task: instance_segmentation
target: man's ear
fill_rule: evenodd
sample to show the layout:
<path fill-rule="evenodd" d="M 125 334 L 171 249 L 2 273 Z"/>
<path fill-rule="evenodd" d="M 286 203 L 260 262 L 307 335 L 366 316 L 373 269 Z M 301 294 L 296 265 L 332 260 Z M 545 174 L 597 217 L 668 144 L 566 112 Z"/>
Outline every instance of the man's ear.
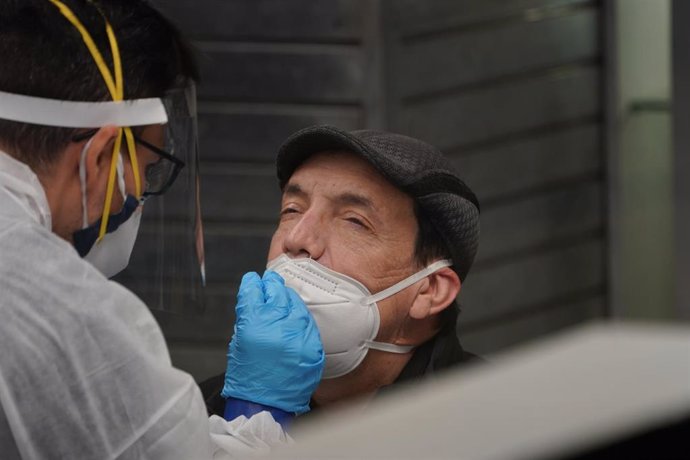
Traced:
<path fill-rule="evenodd" d="M 90 139 L 86 153 L 85 164 L 87 190 L 92 189 L 94 185 L 100 184 L 105 185 L 107 182 L 113 150 L 113 145 L 117 136 L 118 128 L 113 126 L 107 126 L 99 129 Z"/>
<path fill-rule="evenodd" d="M 414 319 L 424 319 L 438 314 L 450 305 L 455 299 L 459 293 L 461 288 L 461 282 L 457 274 L 450 267 L 444 267 L 425 278 L 422 285 L 415 298 L 409 312 L 410 317 Z"/>
<path fill-rule="evenodd" d="M 84 164 L 86 173 L 86 188 L 89 212 L 89 217 L 97 215 L 100 216 L 105 197 L 113 150 L 113 146 L 118 133 L 118 128 L 114 126 L 107 126 L 99 129 L 90 139 L 86 152 Z"/>

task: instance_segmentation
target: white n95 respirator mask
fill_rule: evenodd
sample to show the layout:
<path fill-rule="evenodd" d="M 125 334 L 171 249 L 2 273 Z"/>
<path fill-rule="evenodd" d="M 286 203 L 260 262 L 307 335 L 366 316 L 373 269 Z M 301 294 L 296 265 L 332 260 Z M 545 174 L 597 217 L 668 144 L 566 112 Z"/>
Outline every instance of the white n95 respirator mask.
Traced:
<path fill-rule="evenodd" d="M 274 271 L 283 277 L 287 286 L 295 290 L 305 303 L 313 316 L 319 329 L 324 348 L 326 359 L 323 375 L 325 379 L 340 377 L 354 370 L 364 359 L 369 349 L 373 349 L 394 353 L 408 353 L 414 346 L 404 346 L 373 341 L 379 332 L 380 320 L 379 310 L 376 303 L 397 293 L 444 267 L 453 265 L 450 260 L 441 260 L 386 289 L 374 295 L 359 281 L 330 269 L 308 258 L 291 259 L 285 253 L 268 263 L 267 269 Z"/>

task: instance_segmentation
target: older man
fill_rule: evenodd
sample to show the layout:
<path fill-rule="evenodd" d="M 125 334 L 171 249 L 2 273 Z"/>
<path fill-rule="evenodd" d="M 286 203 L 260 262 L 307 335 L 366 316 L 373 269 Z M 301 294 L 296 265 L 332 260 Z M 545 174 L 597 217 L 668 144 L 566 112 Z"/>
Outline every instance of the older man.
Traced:
<path fill-rule="evenodd" d="M 448 161 L 433 147 L 421 141 L 400 135 L 369 130 L 349 132 L 326 126 L 304 129 L 290 137 L 280 149 L 277 160 L 277 174 L 283 194 L 279 225 L 273 236 L 268 256 L 268 267 L 277 272 L 301 295 L 316 320 L 324 343 L 326 362 L 323 378 L 312 399 L 312 406 L 323 407 L 357 396 L 369 396 L 390 385 L 421 378 L 438 370 L 471 360 L 473 356 L 462 349 L 456 336 L 457 296 L 472 264 L 478 244 L 479 228 L 479 205 L 476 196 L 453 171 Z M 202 384 L 210 412 L 222 412 L 223 403 L 213 391 L 219 382 L 212 379 Z"/>

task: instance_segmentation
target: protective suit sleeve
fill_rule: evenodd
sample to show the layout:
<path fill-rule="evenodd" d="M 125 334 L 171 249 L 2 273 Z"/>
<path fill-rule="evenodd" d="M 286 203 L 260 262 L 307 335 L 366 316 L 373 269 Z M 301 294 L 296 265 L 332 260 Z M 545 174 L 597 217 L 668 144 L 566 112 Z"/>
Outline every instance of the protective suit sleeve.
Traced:
<path fill-rule="evenodd" d="M 210 434 L 213 447 L 213 460 L 235 458 L 245 458 L 256 455 L 267 454 L 274 448 L 294 443 L 292 439 L 284 431 L 268 412 L 261 412 L 249 418 L 242 416 L 228 422 L 217 415 L 212 415 L 208 421 Z"/>
<path fill-rule="evenodd" d="M 307 412 L 311 395 L 320 381 L 325 359 L 321 339 L 315 322 L 304 303 L 293 290 L 285 286 L 283 279 L 276 272 L 267 271 L 262 279 L 254 272 L 244 275 L 238 294 L 236 313 L 235 333 L 229 345 L 226 375 L 222 396 L 226 398 L 231 397 L 272 407 L 297 414 Z"/>

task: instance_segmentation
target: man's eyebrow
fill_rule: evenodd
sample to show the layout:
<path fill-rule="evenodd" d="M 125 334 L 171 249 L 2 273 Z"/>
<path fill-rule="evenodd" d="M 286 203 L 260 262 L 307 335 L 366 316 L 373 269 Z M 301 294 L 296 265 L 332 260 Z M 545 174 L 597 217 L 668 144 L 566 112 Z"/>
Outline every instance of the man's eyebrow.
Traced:
<path fill-rule="evenodd" d="M 298 196 L 302 197 L 306 196 L 306 192 L 297 184 L 292 183 L 288 183 L 285 187 L 283 191 L 283 195 L 286 196 Z"/>
<path fill-rule="evenodd" d="M 347 192 L 338 195 L 334 201 L 341 205 L 348 205 L 375 210 L 375 207 L 372 201 L 368 198 L 362 195 L 351 192 Z"/>
<path fill-rule="evenodd" d="M 376 208 L 370 199 L 363 195 L 352 192 L 344 192 L 334 197 L 332 201 L 342 206 L 343 205 L 355 206 L 375 210 Z M 293 183 L 288 183 L 283 190 L 283 196 L 288 196 L 306 197 L 307 193 L 301 188 L 299 184 Z"/>

